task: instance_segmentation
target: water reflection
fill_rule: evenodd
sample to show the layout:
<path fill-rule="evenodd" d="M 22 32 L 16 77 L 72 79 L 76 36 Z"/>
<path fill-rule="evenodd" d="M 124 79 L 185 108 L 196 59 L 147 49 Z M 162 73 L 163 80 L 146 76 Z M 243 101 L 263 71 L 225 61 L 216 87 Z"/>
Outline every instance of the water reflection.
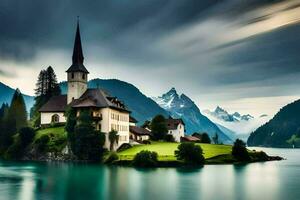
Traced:
<path fill-rule="evenodd" d="M 130 199 L 137 200 L 170 199 L 174 200 L 189 199 L 280 199 L 297 199 L 300 195 L 300 184 L 299 180 L 300 174 L 300 162 L 298 158 L 300 154 L 300 150 L 286 151 L 285 156 L 289 160 L 278 162 L 257 163 L 245 165 L 212 165 L 197 169 L 193 168 L 163 168 L 148 170 L 123 167 L 110 167 L 99 165 L 82 164 L 60 163 L 28 163 L 0 162 L 0 199 L 53 199 L 57 200 L 64 199 Z"/>

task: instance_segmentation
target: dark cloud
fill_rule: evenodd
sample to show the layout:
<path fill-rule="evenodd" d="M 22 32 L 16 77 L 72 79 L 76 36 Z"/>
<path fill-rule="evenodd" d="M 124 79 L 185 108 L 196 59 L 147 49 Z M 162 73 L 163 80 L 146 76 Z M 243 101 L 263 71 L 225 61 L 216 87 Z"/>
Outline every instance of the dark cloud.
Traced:
<path fill-rule="evenodd" d="M 222 41 L 223 35 L 230 36 L 235 30 L 269 20 L 278 13 L 274 12 L 255 12 L 256 9 L 276 3 L 290 1 L 268 0 L 150 0 L 145 1 L 117 0 L 88 0 L 84 1 L 76 0 L 60 0 L 44 1 L 28 0 L 24 1 L 16 0 L 1 0 L 0 5 L 0 60 L 3 59 L 21 62 L 34 60 L 37 53 L 42 50 L 62 49 L 71 52 L 77 15 L 80 16 L 82 36 L 85 51 L 94 47 L 99 58 L 123 64 L 127 67 L 133 68 L 138 66 L 139 70 L 157 69 L 163 79 L 152 74 L 153 78 L 157 85 L 173 81 L 174 87 L 180 85 L 191 90 L 191 93 L 204 92 L 217 92 L 224 90 L 235 99 L 238 95 L 245 96 L 249 95 L 256 96 L 276 94 L 280 95 L 280 91 L 274 91 L 274 87 L 280 88 L 280 85 L 285 85 L 283 94 L 292 94 L 296 92 L 295 85 L 300 85 L 300 79 L 295 79 L 295 75 L 300 74 L 300 34 L 300 25 L 294 24 L 247 37 L 243 37 L 229 41 Z M 299 4 L 294 4 L 283 8 L 280 11 L 288 11 L 299 8 Z M 243 89 L 248 87 L 256 88 L 247 93 Z M 258 89 L 263 86 L 267 86 L 263 91 Z M 7 76 L 2 69 L 0 75 Z M 136 80 L 135 75 L 131 78 Z M 292 76 L 293 81 L 289 82 Z"/>
<path fill-rule="evenodd" d="M 10 0 L 4 0 L 0 2 L 1 35 L 0 36 L 0 56 L 5 57 L 11 57 L 17 59 L 30 59 L 36 51 L 41 48 L 69 48 L 72 40 L 74 26 L 77 14 L 79 15 L 85 32 L 85 38 L 88 43 L 102 42 L 110 48 L 116 51 L 125 47 L 121 46 L 123 41 L 118 39 L 124 37 L 124 34 L 132 34 L 139 38 L 143 37 L 148 40 L 170 30 L 196 20 L 203 10 L 219 2 L 216 0 L 210 0 L 202 1 L 194 0 L 180 1 L 162 0 L 140 1 L 133 2 L 128 0 L 120 1 L 117 0 L 87 1 L 74 0 L 70 1 L 65 0 L 41 1 L 30 0 L 26 1 Z M 144 49 L 140 47 L 136 52 L 139 52 Z"/>

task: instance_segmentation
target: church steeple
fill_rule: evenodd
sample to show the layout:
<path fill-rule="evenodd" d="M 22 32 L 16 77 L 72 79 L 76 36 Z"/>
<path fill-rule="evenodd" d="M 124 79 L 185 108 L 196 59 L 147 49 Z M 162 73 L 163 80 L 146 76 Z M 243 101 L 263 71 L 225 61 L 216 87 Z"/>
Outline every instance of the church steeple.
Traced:
<path fill-rule="evenodd" d="M 68 82 L 68 91 L 67 98 L 68 104 L 72 102 L 75 99 L 77 99 L 81 97 L 81 96 L 87 89 L 88 73 L 89 73 L 83 64 L 84 59 L 83 54 L 81 40 L 80 34 L 79 21 L 77 21 L 77 26 L 74 44 L 72 60 L 72 64 L 68 70 L 65 72 L 67 72 Z"/>
<path fill-rule="evenodd" d="M 72 63 L 71 67 L 66 71 L 68 72 L 80 72 L 89 73 L 88 71 L 83 64 L 84 58 L 82 48 L 80 32 L 79 22 L 79 18 L 77 21 L 77 25 L 75 39 L 74 43 L 72 59 Z"/>
<path fill-rule="evenodd" d="M 73 64 L 83 64 L 84 57 L 83 56 L 81 40 L 80 34 L 79 21 L 78 19 L 77 23 L 77 27 L 75 39 L 73 51 L 73 55 L 72 58 Z"/>

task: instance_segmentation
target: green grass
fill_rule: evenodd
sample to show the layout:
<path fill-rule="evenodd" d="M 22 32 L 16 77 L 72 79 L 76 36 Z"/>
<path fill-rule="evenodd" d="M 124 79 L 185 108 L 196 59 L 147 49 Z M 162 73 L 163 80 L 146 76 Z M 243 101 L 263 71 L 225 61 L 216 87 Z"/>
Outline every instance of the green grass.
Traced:
<path fill-rule="evenodd" d="M 47 150 L 51 152 L 58 152 L 62 150 L 65 146 L 67 142 L 67 134 L 64 129 L 64 126 L 60 126 L 62 127 L 57 127 L 41 129 L 36 132 L 33 143 L 43 135 L 48 135 L 50 140 L 49 141 L 47 145 Z"/>
<path fill-rule="evenodd" d="M 179 144 L 178 143 L 158 142 L 152 142 L 152 144 L 148 145 L 138 145 L 134 146 L 131 148 L 118 153 L 119 156 L 121 160 L 132 160 L 135 155 L 141 151 L 144 150 L 154 151 L 158 153 L 160 162 L 161 161 L 171 161 L 176 160 L 175 156 L 174 155 L 174 151 L 178 149 L 177 148 Z M 206 159 L 225 154 L 230 154 L 232 146 L 230 145 L 224 145 L 204 144 L 198 144 L 196 145 L 200 145 L 203 150 L 204 154 L 204 156 Z"/>

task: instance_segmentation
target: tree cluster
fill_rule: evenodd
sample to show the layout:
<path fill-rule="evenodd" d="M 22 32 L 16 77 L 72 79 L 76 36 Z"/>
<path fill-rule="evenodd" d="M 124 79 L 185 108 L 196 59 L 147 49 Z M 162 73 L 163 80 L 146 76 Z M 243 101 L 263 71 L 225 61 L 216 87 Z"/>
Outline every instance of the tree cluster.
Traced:
<path fill-rule="evenodd" d="M 158 160 L 158 155 L 157 153 L 153 151 L 153 152 L 146 150 L 142 150 L 142 151 L 136 154 L 132 162 L 133 166 L 138 167 L 153 167 L 157 166 Z"/>
<path fill-rule="evenodd" d="M 202 148 L 194 143 L 187 142 L 183 142 L 185 143 L 181 143 L 178 147 L 178 148 L 179 149 L 174 152 L 177 159 L 182 161 L 186 164 L 196 165 L 200 165 L 204 164 L 205 158 L 204 160 L 203 152 Z"/>
<path fill-rule="evenodd" d="M 0 109 L 0 145 L 1 152 L 4 152 L 13 142 L 13 135 L 14 135 L 22 128 L 27 126 L 27 116 L 26 107 L 23 96 L 18 88 L 16 90 L 11 101 L 10 106 L 7 104 L 2 104 L 2 105 Z"/>
<path fill-rule="evenodd" d="M 91 111 L 87 109 L 88 110 L 82 110 L 77 121 L 76 116 L 76 111 L 70 107 L 67 116 L 67 122 L 65 128 L 68 134 L 68 139 L 71 149 L 72 153 L 80 160 L 99 161 L 102 159 L 103 154 L 105 150 L 104 150 L 103 146 L 105 142 L 105 135 L 99 131 L 96 131 L 92 123 Z"/>
<path fill-rule="evenodd" d="M 232 154 L 237 160 L 242 161 L 249 161 L 250 159 L 250 157 L 247 149 L 246 146 L 245 142 L 241 141 L 243 140 L 237 139 L 234 143 L 234 144 L 232 148 Z"/>
<path fill-rule="evenodd" d="M 61 90 L 57 81 L 56 75 L 52 67 L 50 66 L 45 70 L 40 71 L 36 85 L 35 94 L 35 103 L 32 109 L 31 108 L 30 116 L 33 122 L 34 126 L 38 126 L 40 123 L 40 117 L 39 110 L 51 97 L 56 96 L 61 94 Z"/>
<path fill-rule="evenodd" d="M 161 140 L 165 139 L 168 132 L 168 130 L 166 124 L 166 120 L 164 116 L 162 115 L 156 115 L 152 120 L 150 125 L 152 134 L 153 134 L 153 140 Z"/>
<path fill-rule="evenodd" d="M 197 137 L 199 140 L 200 138 L 200 143 L 205 143 L 210 144 L 211 142 L 211 140 L 208 134 L 204 132 L 205 133 L 196 133 L 192 134 L 192 136 Z"/>

